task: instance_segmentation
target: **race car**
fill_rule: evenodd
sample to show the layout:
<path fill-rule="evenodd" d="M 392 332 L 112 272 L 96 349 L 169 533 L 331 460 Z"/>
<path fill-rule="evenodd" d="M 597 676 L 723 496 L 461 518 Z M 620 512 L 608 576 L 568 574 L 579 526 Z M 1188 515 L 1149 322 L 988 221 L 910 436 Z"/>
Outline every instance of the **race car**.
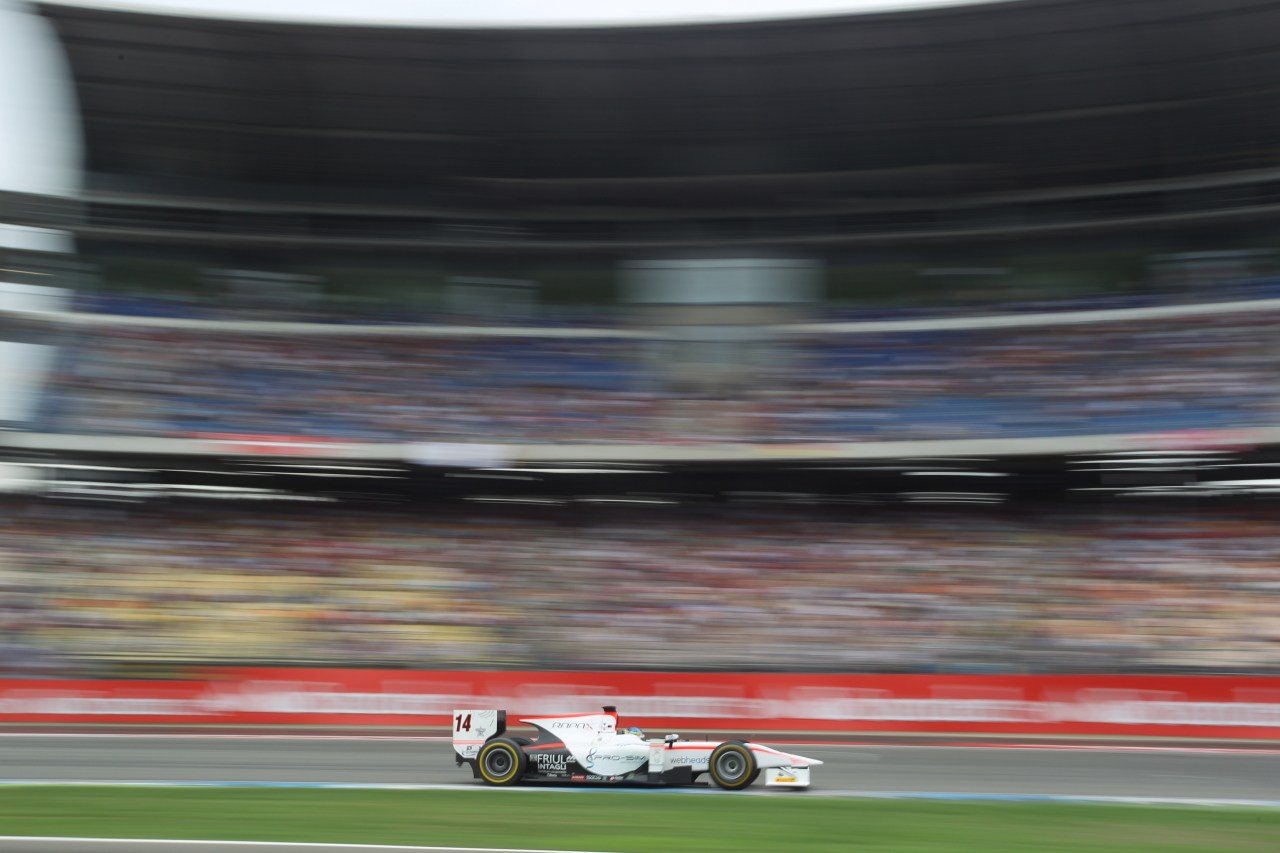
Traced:
<path fill-rule="evenodd" d="M 531 717 L 518 720 L 536 729 L 536 738 L 508 735 L 505 710 L 454 710 L 452 739 L 457 766 L 469 765 L 475 778 L 496 786 L 514 785 L 524 781 L 542 781 L 660 785 L 692 785 L 704 772 L 720 789 L 739 790 L 752 785 L 763 772 L 766 787 L 807 788 L 810 784 L 810 768 L 824 762 L 784 752 L 764 745 L 737 740 L 715 741 L 684 741 L 674 733 L 659 739 L 647 738 L 639 728 L 620 728 L 615 706 L 605 706 L 602 713 Z"/>

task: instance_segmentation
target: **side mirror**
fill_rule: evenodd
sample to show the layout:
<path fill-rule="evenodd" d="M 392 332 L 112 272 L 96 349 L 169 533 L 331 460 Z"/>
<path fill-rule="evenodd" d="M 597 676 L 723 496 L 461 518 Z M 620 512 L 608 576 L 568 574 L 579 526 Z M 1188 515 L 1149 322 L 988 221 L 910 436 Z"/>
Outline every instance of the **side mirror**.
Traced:
<path fill-rule="evenodd" d="M 664 739 L 665 743 L 669 745 L 673 744 L 681 737 L 677 734 L 667 734 Z"/>

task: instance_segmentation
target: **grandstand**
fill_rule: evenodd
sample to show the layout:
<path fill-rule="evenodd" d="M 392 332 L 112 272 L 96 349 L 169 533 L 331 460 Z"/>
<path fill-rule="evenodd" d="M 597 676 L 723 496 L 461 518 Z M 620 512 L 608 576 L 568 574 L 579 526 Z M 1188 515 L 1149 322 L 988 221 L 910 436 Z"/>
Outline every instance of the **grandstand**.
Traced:
<path fill-rule="evenodd" d="M 1272 310 L 1204 315 L 1199 310 L 1154 318 L 1123 311 L 1093 313 L 1094 323 L 1062 323 L 1059 315 L 1014 318 L 1022 322 L 993 337 L 983 317 L 964 324 L 917 322 L 898 332 L 894 324 L 813 324 L 772 329 L 774 360 L 761 360 L 739 381 L 714 382 L 706 368 L 647 360 L 646 348 L 665 340 L 664 331 L 573 330 L 573 334 L 514 329 L 385 329 L 296 325 L 289 334 L 245 324 L 209 322 L 198 329 L 158 326 L 107 325 L 80 332 L 62 346 L 35 430 L 86 435 L 147 435 L 189 439 L 211 434 L 289 435 L 363 442 L 464 441 L 528 444 L 611 444 L 843 442 L 921 439 L 1017 438 L 1259 428 L 1277 425 Z M 57 316 L 42 319 L 52 340 L 60 327 Z M 704 380 L 696 389 L 679 380 L 691 371 Z M 681 417 L 696 405 L 697 418 Z"/>
<path fill-rule="evenodd" d="M 834 670 L 1274 672 L 1280 640 L 1280 543 L 1273 534 L 1279 439 L 1274 331 L 1280 133 L 1271 119 L 1280 3 L 1244 0 L 1023 0 L 1013 3 L 831 19 L 638 28 L 445 30 L 210 21 L 47 4 L 37 8 L 66 54 L 87 150 L 83 189 L 56 203 L 29 193 L 0 195 L 4 222 L 75 240 L 75 253 L 4 249 L 25 290 L 0 293 L 0 335 L 15 354 L 0 379 L 35 400 L 0 430 L 0 673 L 234 663 L 403 667 L 673 667 Z M 679 281 L 660 298 L 627 290 L 638 266 Z"/>
<path fill-rule="evenodd" d="M 1276 570 L 1280 552 L 1273 506 L 1208 513 L 1146 507 L 1005 512 L 890 510 L 835 511 L 811 506 L 656 506 L 414 511 L 308 505 L 304 511 L 236 507 L 28 503 L 8 507 L 0 526 L 0 583 L 9 668 L 75 666 L 103 672 L 189 664 L 236 663 L 443 668 L 578 668 L 951 672 L 1118 671 L 1276 673 Z"/>

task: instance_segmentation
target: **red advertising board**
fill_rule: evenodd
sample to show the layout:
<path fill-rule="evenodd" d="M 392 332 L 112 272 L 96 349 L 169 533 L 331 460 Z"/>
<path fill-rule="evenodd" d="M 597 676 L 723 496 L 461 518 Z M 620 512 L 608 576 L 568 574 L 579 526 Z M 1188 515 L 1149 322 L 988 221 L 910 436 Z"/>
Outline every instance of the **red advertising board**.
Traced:
<path fill-rule="evenodd" d="M 341 457 L 353 448 L 353 443 L 347 440 L 310 437 L 306 436 L 243 434 L 196 433 L 192 437 L 210 442 L 218 446 L 223 452 L 250 455 L 271 455 L 325 457 Z"/>
<path fill-rule="evenodd" d="M 444 727 L 454 708 L 504 708 L 514 717 L 584 711 L 615 703 L 628 723 L 676 731 L 706 729 L 761 732 L 912 732 L 1280 738 L 1280 678 L 1083 675 L 1041 676 L 752 674 L 736 673 L 400 671 L 304 669 L 221 669 L 186 681 L 0 679 L 0 722 L 406 726 Z"/>

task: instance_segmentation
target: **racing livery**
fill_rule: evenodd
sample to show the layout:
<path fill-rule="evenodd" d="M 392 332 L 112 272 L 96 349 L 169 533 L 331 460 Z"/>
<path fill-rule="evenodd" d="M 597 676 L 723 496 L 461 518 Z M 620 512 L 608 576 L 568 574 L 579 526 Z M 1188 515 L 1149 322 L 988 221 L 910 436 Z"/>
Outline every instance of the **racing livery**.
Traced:
<path fill-rule="evenodd" d="M 763 774 L 766 786 L 805 788 L 810 785 L 810 768 L 823 762 L 744 741 L 684 741 L 672 733 L 661 739 L 648 739 L 638 728 L 621 729 L 615 707 L 605 706 L 602 713 L 522 718 L 518 721 L 536 729 L 536 738 L 508 735 L 505 710 L 454 710 L 452 742 L 457 766 L 470 765 L 474 777 L 492 785 L 513 785 L 523 781 L 545 781 L 666 785 L 688 785 L 705 773 L 716 786 L 733 791 L 748 787 Z"/>

